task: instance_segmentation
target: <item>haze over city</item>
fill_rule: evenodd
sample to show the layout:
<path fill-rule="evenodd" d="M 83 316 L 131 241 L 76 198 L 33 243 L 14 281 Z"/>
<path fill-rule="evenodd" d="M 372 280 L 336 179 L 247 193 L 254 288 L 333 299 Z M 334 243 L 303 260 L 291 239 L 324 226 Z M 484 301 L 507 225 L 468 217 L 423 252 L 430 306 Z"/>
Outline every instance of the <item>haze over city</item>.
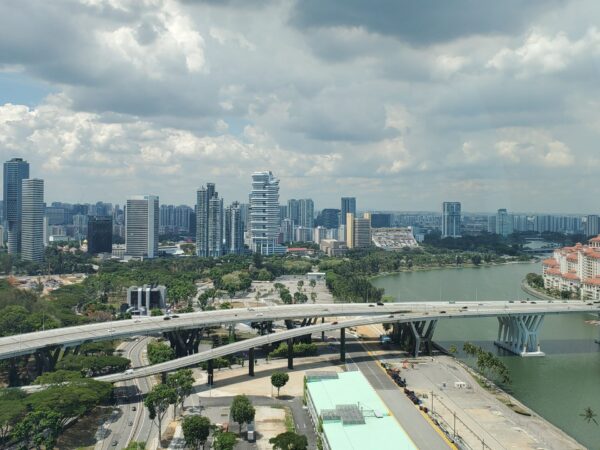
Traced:
<path fill-rule="evenodd" d="M 594 1 L 506 1 L 491 6 L 469 1 L 448 4 L 379 2 L 376 7 L 358 2 L 285 2 L 255 1 L 204 2 L 91 0 L 87 1 L 10 1 L 0 4 L 0 158 L 26 157 L 35 169 L 31 175 L 46 179 L 46 199 L 75 202 L 107 201 L 121 204 L 128 195 L 146 193 L 159 194 L 163 203 L 193 203 L 195 189 L 207 181 L 216 181 L 225 199 L 245 201 L 252 171 L 271 169 L 281 178 L 281 197 L 314 197 L 318 208 L 337 206 L 339 196 L 356 195 L 364 207 L 387 210 L 438 210 L 443 199 L 460 199 L 467 211 L 492 211 L 499 207 L 520 211 L 590 213 L 600 190 L 595 179 L 600 163 L 597 152 L 598 133 L 597 76 L 600 6 Z"/>

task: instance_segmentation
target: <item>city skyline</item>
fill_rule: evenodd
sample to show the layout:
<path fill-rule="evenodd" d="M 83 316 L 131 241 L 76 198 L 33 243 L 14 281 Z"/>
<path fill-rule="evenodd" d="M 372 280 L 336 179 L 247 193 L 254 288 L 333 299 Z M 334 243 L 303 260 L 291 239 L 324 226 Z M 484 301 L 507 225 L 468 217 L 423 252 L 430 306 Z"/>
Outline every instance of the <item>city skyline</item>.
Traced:
<path fill-rule="evenodd" d="M 324 5 L 313 2 L 180 2 L 164 0 L 136 5 L 98 0 L 79 4 L 75 15 L 66 2 L 27 3 L 16 8 L 11 2 L 0 5 L 0 110 L 1 158 L 24 156 L 35 168 L 30 176 L 46 179 L 46 199 L 85 203 L 101 197 L 116 204 L 132 194 L 154 192 L 166 203 L 194 204 L 194 191 L 204 178 L 218 183 L 223 198 L 244 201 L 246 177 L 254 171 L 273 170 L 281 180 L 281 198 L 313 198 L 319 208 L 336 206 L 338 197 L 359 194 L 361 204 L 380 210 L 436 210 L 446 197 L 459 199 L 468 211 L 497 209 L 592 213 L 600 188 L 594 181 L 600 162 L 596 152 L 598 112 L 591 99 L 597 96 L 595 64 L 600 6 L 595 2 L 503 2 L 490 14 L 479 6 L 430 8 L 420 4 L 411 9 L 409 24 L 400 4 L 383 3 L 376 20 L 360 4 Z M 400 23 L 393 25 L 389 19 L 399 17 Z M 464 18 L 456 11 L 470 10 Z M 442 17 L 450 19 L 438 27 Z"/>

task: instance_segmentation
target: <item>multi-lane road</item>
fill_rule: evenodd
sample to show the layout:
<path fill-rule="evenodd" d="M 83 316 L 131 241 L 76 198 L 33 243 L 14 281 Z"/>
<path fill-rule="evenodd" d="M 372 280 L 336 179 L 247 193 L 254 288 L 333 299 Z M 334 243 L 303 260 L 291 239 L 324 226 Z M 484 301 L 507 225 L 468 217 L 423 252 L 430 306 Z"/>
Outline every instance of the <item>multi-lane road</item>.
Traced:
<path fill-rule="evenodd" d="M 600 305 L 583 303 L 578 301 L 560 302 L 546 302 L 542 301 L 521 303 L 517 302 L 488 301 L 479 303 L 471 302 L 439 302 L 393 303 L 381 305 L 369 304 L 312 304 L 272 306 L 188 313 L 168 320 L 163 317 L 148 317 L 55 329 L 0 338 L 0 359 L 29 354 L 44 348 L 69 347 L 92 341 L 127 338 L 133 336 L 238 323 L 240 322 L 273 321 L 314 317 L 327 317 L 336 316 L 343 317 L 395 315 L 396 321 L 402 321 L 405 313 L 406 321 L 436 318 L 467 317 L 483 317 L 522 314 L 556 314 L 589 312 L 600 313 Z"/>

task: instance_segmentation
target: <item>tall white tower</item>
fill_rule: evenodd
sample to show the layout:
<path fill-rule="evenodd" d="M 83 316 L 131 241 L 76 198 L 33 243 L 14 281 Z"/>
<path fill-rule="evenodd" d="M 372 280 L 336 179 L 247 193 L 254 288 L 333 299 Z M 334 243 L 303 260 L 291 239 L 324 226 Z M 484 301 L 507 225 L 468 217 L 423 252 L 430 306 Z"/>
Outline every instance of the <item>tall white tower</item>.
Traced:
<path fill-rule="evenodd" d="M 263 255 L 270 255 L 285 252 L 284 248 L 278 244 L 280 220 L 279 197 L 279 180 L 269 171 L 257 172 L 252 174 L 252 190 L 250 194 L 250 224 L 252 244 L 252 250 Z"/>

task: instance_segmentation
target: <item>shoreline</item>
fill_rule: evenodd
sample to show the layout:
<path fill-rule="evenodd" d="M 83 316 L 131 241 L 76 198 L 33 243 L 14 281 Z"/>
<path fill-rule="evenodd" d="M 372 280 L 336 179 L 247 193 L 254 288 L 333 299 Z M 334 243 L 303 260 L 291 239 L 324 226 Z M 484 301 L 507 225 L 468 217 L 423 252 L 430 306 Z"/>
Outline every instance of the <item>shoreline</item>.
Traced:
<path fill-rule="evenodd" d="M 510 261 L 495 263 L 484 263 L 477 265 L 471 263 L 467 263 L 459 265 L 430 266 L 419 266 L 409 269 L 405 269 L 394 271 L 383 272 L 370 276 L 369 280 L 392 275 L 396 275 L 406 273 L 441 270 L 446 269 L 466 269 L 485 268 L 501 266 L 513 264 L 532 264 L 539 261 L 539 258 L 535 257 L 527 261 Z"/>

